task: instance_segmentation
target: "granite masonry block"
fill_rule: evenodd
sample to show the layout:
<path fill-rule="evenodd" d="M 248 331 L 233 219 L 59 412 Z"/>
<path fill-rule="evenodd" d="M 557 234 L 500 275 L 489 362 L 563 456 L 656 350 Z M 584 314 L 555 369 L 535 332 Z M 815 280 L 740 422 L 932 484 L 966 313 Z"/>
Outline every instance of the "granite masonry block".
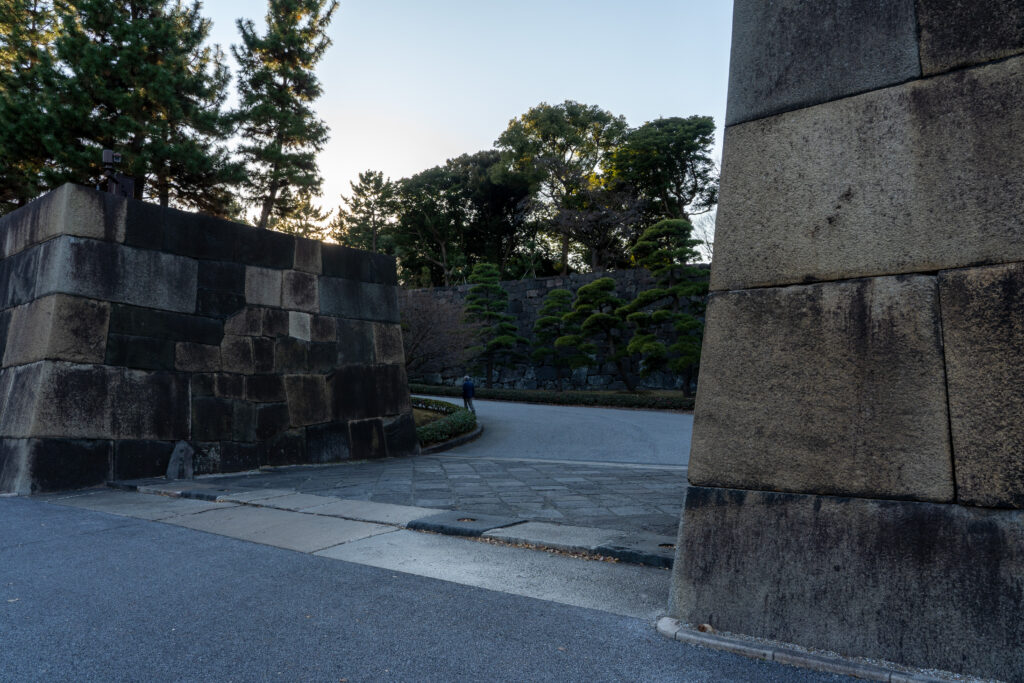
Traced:
<path fill-rule="evenodd" d="M 349 440 L 351 459 L 356 460 L 363 460 L 387 457 L 387 449 L 382 420 L 378 418 L 349 422 Z"/>
<path fill-rule="evenodd" d="M 245 398 L 250 401 L 261 403 L 271 403 L 282 402 L 286 400 L 283 375 L 274 374 L 260 374 L 245 377 Z"/>
<path fill-rule="evenodd" d="M 317 240 L 297 237 L 295 243 L 295 251 L 293 269 L 300 271 L 319 275 L 322 271 L 321 248 L 321 242 Z"/>
<path fill-rule="evenodd" d="M 269 337 L 279 337 L 288 336 L 289 328 L 289 319 L 288 312 L 278 309 L 263 309 L 263 335 Z"/>
<path fill-rule="evenodd" d="M 733 12 L 733 31 L 726 124 L 732 125 L 773 114 L 826 102 L 900 83 L 920 76 L 920 70 L 914 0 L 862 0 L 858 2 L 824 3 L 814 0 L 736 0 Z"/>
<path fill-rule="evenodd" d="M 322 244 L 322 252 L 323 274 L 330 277 L 389 285 L 397 285 L 395 258 L 391 256 L 358 250 L 336 244 Z"/>
<path fill-rule="evenodd" d="M 337 339 L 337 319 L 329 316 L 313 315 L 311 322 L 311 342 L 335 342 Z M 0 349 L 1 354 L 3 349 Z"/>
<path fill-rule="evenodd" d="M 281 307 L 282 271 L 273 269 L 250 266 L 246 268 L 245 293 L 246 303 L 251 306 L 258 306 Z"/>
<path fill-rule="evenodd" d="M 398 323 L 399 319 L 396 287 L 387 285 L 323 276 L 319 280 L 320 313 L 345 318 Z"/>
<path fill-rule="evenodd" d="M 281 466 L 304 463 L 306 452 L 304 433 L 300 430 L 283 432 L 260 444 L 259 457 L 261 466 Z"/>
<path fill-rule="evenodd" d="M 246 376 L 238 374 L 220 373 L 214 374 L 214 395 L 223 398 L 234 398 L 241 399 L 245 398 L 245 392 Z"/>
<path fill-rule="evenodd" d="M 254 363 L 252 338 L 243 336 L 225 335 L 221 345 L 221 367 L 226 372 L 245 374 L 252 374 L 254 370 Z"/>
<path fill-rule="evenodd" d="M 113 451 L 112 478 L 123 480 L 163 476 L 166 472 L 172 451 L 174 447 L 174 442 L 164 441 L 151 441 L 125 440 L 114 442 Z"/>
<path fill-rule="evenodd" d="M 4 259 L 0 260 L 0 280 L 5 286 L 0 289 L 0 309 L 6 309 L 26 303 L 36 298 L 37 275 L 40 256 L 45 245 L 38 245 Z"/>
<path fill-rule="evenodd" d="M 112 443 L 106 440 L 42 439 L 12 440 L 0 439 L 0 490 L 3 490 L 3 480 L 7 475 L 4 461 L 6 453 L 21 451 L 12 461 L 14 468 L 24 468 L 14 478 L 20 481 L 20 490 L 11 490 L 16 493 L 33 494 L 95 486 L 104 482 L 110 475 L 112 452 Z M 13 449 L 4 448 L 6 444 L 14 445 Z"/>
<path fill-rule="evenodd" d="M 294 311 L 289 311 L 289 336 L 304 341 L 309 342 L 311 338 L 311 314 Z"/>
<path fill-rule="evenodd" d="M 191 440 L 200 441 L 232 440 L 234 405 L 232 400 L 213 397 L 208 398 L 193 398 L 192 403 L 192 426 Z"/>
<path fill-rule="evenodd" d="M 939 275 L 952 438 L 957 486 L 957 498 L 962 503 L 979 506 L 1024 508 L 1024 395 L 1020 389 L 1024 384 L 1024 264 L 1017 264 L 945 271 Z"/>
<path fill-rule="evenodd" d="M 397 324 L 374 323 L 374 337 L 375 359 L 377 363 L 386 364 L 404 364 L 404 352 L 401 325 Z"/>
<path fill-rule="evenodd" d="M 177 357 L 176 342 L 171 340 L 110 333 L 108 337 L 104 362 L 108 365 L 125 367 L 146 370 L 175 370 L 177 365 Z"/>
<path fill-rule="evenodd" d="M 2 360 L 6 351 L 7 340 L 12 312 L 11 310 L 0 311 L 0 366 L 3 366 Z"/>
<path fill-rule="evenodd" d="M 198 271 L 197 280 L 199 289 L 227 292 L 244 295 L 245 287 L 245 268 L 243 264 L 226 261 L 200 261 L 197 267 Z"/>
<path fill-rule="evenodd" d="M 18 307 L 9 312 L 10 328 L 5 348 L 2 352 L 3 366 L 19 365 L 46 359 L 54 359 L 88 363 L 103 363 L 110 316 L 110 305 L 105 302 L 59 294 L 44 297 Z M 2 331 L 8 332 L 5 324 Z"/>
<path fill-rule="evenodd" d="M 339 367 L 333 374 L 328 376 L 329 391 L 332 404 L 332 416 L 336 419 L 361 419 L 374 416 L 393 416 L 409 411 L 409 394 L 403 366 L 391 365 L 369 366 L 352 365 Z"/>
<path fill-rule="evenodd" d="M 174 369 L 187 372 L 214 372 L 220 370 L 220 347 L 216 345 L 207 345 L 188 342 L 177 342 L 174 347 Z"/>
<path fill-rule="evenodd" d="M 224 472 L 235 472 L 255 469 L 259 467 L 259 445 L 254 443 L 220 442 L 220 470 Z"/>
<path fill-rule="evenodd" d="M 363 321 L 356 320 L 336 319 L 338 359 L 339 365 L 358 364 L 371 364 L 376 362 L 374 332 L 373 324 Z"/>
<path fill-rule="evenodd" d="M 1024 52 L 1024 4 L 1017 0 L 917 0 L 917 10 L 921 38 L 920 53 L 924 75 L 932 75 L 952 69 L 1004 58 Z"/>
<path fill-rule="evenodd" d="M 695 485 L 950 502 L 954 494 L 936 277 L 898 276 L 801 286 L 717 293 L 709 301 L 689 467 L 689 481 Z"/>
<path fill-rule="evenodd" d="M 299 271 L 290 270 L 284 272 L 282 282 L 282 307 L 294 311 L 319 312 L 319 294 L 317 282 L 317 276 Z"/>
<path fill-rule="evenodd" d="M 201 288 L 197 291 L 196 314 L 220 318 L 225 318 L 234 314 L 245 306 L 245 298 L 244 294 L 205 289 Z"/>
<path fill-rule="evenodd" d="M 239 236 L 235 246 L 234 260 L 248 265 L 279 269 L 291 269 L 294 262 L 296 238 L 289 235 L 271 230 L 261 229 L 244 226 L 239 226 Z"/>
<path fill-rule="evenodd" d="M 8 215 L 0 217 L 0 258 L 6 258 L 18 253 L 33 245 L 44 242 L 59 235 L 71 235 L 113 242 L 123 242 L 125 238 L 126 200 L 77 185 L 66 184 Z"/>
<path fill-rule="evenodd" d="M 309 371 L 318 373 L 327 374 L 338 368 L 338 352 L 336 343 L 328 342 L 314 342 L 309 344 L 308 364 L 307 367 Z"/>
<path fill-rule="evenodd" d="M 190 389 L 192 397 L 203 396 L 214 396 L 214 375 L 211 373 L 196 373 L 191 375 L 190 382 Z"/>
<path fill-rule="evenodd" d="M 211 317 L 168 312 L 151 308 L 114 303 L 111 309 L 110 332 L 135 336 L 140 336 L 210 345 L 219 345 L 224 335 L 224 324 L 221 320 Z"/>
<path fill-rule="evenodd" d="M 333 422 L 306 427 L 306 437 L 307 461 L 315 463 L 341 462 L 349 459 L 350 455 L 348 425 L 344 422 Z"/>
<path fill-rule="evenodd" d="M 1019 511 L 983 509 L 952 505 L 690 487 L 686 494 L 669 609 L 670 615 L 686 623 L 710 623 L 718 629 L 835 651 L 846 656 L 863 656 L 1017 682 L 1024 668 L 1024 620 L 1019 619 L 1024 607 L 1024 528 Z"/>
<path fill-rule="evenodd" d="M 330 418 L 330 408 L 327 398 L 326 380 L 322 375 L 284 375 L 284 384 L 287 400 L 290 423 L 292 427 L 300 427 L 327 422 Z"/>
<path fill-rule="evenodd" d="M 240 226 L 234 223 L 202 214 L 192 213 L 129 199 L 127 210 L 127 225 L 125 243 L 132 246 L 200 259 L 225 261 L 232 260 Z"/>
<path fill-rule="evenodd" d="M 64 293 L 113 302 L 125 303 L 177 312 L 192 313 L 196 308 L 197 274 L 196 261 L 179 256 L 124 246 L 118 244 L 74 237 L 60 236 L 41 245 L 35 291 L 37 297 L 52 293 Z"/>
<path fill-rule="evenodd" d="M 415 422 L 411 413 L 407 413 L 393 418 L 384 418 L 383 427 L 386 445 L 389 456 L 394 457 L 406 456 L 420 454 Z"/>
<path fill-rule="evenodd" d="M 229 334 L 243 336 L 261 336 L 263 327 L 263 309 L 256 307 L 248 307 L 229 317 L 224 323 L 224 333 Z"/>
<path fill-rule="evenodd" d="M 233 413 L 232 416 L 232 441 L 239 442 L 247 442 L 251 443 L 256 441 L 256 405 L 246 401 L 236 400 L 232 402 Z"/>
<path fill-rule="evenodd" d="M 301 340 L 288 337 L 283 337 L 275 340 L 274 345 L 274 370 L 279 373 L 296 373 L 303 372 L 309 365 L 309 343 Z"/>
<path fill-rule="evenodd" d="M 289 425 L 289 418 L 288 407 L 286 403 L 268 403 L 256 406 L 256 436 L 259 441 L 267 440 L 288 429 Z"/>
<path fill-rule="evenodd" d="M 271 339 L 258 337 L 252 339 L 253 353 L 253 368 L 255 373 L 266 373 L 273 372 L 275 369 L 274 352 L 275 354 L 275 342 Z"/>
<path fill-rule="evenodd" d="M 946 269 L 1024 260 L 1024 157 L 1024 145 L 1017 144 L 1024 120 L 1024 56 L 951 73 L 729 128 L 726 133 L 711 289 L 722 290 Z"/>

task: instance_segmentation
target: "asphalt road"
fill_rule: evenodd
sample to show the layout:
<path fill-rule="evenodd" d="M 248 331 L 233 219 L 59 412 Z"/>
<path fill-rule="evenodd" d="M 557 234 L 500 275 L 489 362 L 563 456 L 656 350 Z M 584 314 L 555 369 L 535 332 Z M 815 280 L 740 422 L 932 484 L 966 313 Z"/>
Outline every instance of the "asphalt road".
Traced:
<path fill-rule="evenodd" d="M 0 681 L 76 680 L 371 681 L 583 681 L 823 681 L 844 679 L 685 645 L 659 637 L 649 621 L 299 552 L 227 538 L 177 526 L 122 517 L 28 499 L 0 498 Z"/>
<path fill-rule="evenodd" d="M 507 402 L 474 400 L 479 419 L 484 426 L 484 433 L 478 440 L 458 448 L 457 454 L 495 458 L 519 458 L 682 466 L 687 466 L 694 415 L 676 412 L 544 405 Z M 461 399 L 437 397 L 447 401 L 461 404 Z"/>

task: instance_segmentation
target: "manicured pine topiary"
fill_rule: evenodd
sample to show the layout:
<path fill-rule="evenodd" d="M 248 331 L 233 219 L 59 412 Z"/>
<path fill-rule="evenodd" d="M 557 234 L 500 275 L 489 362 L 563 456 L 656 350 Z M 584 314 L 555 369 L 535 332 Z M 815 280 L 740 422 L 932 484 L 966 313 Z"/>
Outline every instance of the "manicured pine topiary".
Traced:
<path fill-rule="evenodd" d="M 537 364 L 549 363 L 555 370 L 557 391 L 562 391 L 563 370 L 588 365 L 590 358 L 568 347 L 557 347 L 555 343 L 558 338 L 579 332 L 578 327 L 565 319 L 565 315 L 571 312 L 573 298 L 570 291 L 563 289 L 553 289 L 546 295 L 533 329 L 535 340 L 532 357 Z"/>
<path fill-rule="evenodd" d="M 629 372 L 628 361 L 630 354 L 628 348 L 629 334 L 624 315 L 619 312 L 626 302 L 614 295 L 616 282 L 612 278 L 604 277 L 596 280 L 578 289 L 572 311 L 563 316 L 566 323 L 578 327 L 579 331 L 558 338 L 555 342 L 556 348 L 572 350 L 574 354 L 573 366 L 614 364 L 618 375 L 629 391 L 635 391 L 635 385 Z M 583 362 L 583 356 L 589 357 L 588 362 Z"/>
<path fill-rule="evenodd" d="M 527 343 L 526 339 L 518 335 L 514 316 L 508 313 L 508 294 L 500 285 L 498 268 L 494 264 L 484 263 L 475 265 L 468 281 L 473 284 L 467 295 L 465 309 L 465 321 L 478 326 L 477 343 L 469 349 L 484 365 L 487 389 L 493 386 L 493 372 L 495 367 L 510 362 L 517 355 L 516 350 L 519 345 Z"/>
<path fill-rule="evenodd" d="M 707 271 L 690 265 L 698 256 L 695 247 L 700 242 L 691 237 L 692 227 L 688 221 L 679 219 L 661 220 L 646 230 L 633 247 L 632 253 L 637 264 L 649 270 L 656 280 L 656 286 L 641 292 L 619 311 L 635 329 L 627 347 L 629 352 L 641 355 L 643 363 L 641 373 L 646 376 L 655 371 L 664 369 L 683 376 L 683 394 L 689 397 L 691 379 L 700 357 L 704 321 L 697 316 L 703 312 L 705 296 L 708 290 Z"/>

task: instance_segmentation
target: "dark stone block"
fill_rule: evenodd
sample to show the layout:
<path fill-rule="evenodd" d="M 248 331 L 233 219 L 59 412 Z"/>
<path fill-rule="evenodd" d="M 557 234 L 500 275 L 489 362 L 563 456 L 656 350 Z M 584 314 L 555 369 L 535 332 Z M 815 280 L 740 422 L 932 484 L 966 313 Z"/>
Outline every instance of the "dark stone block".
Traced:
<path fill-rule="evenodd" d="M 322 252 L 323 274 L 332 277 L 391 285 L 397 285 L 396 267 L 394 257 L 362 251 L 339 245 L 324 243 L 321 248 Z"/>
<path fill-rule="evenodd" d="M 1017 0 L 918 0 L 918 17 L 921 35 L 921 58 L 924 75 L 930 75 L 956 68 L 1004 58 L 1024 52 L 1024 4 Z"/>
<path fill-rule="evenodd" d="M 127 200 L 125 244 L 147 249 L 163 250 L 164 209 L 157 205 L 135 200 Z"/>
<path fill-rule="evenodd" d="M 469 537 L 479 537 L 490 530 L 512 526 L 526 521 L 522 519 L 458 511 L 446 511 L 414 520 L 408 524 L 407 528 L 414 530 L 427 531 L 449 535 Z"/>
<path fill-rule="evenodd" d="M 115 398 L 111 413 L 112 432 L 115 438 L 126 438 L 164 440 L 188 439 L 189 430 L 189 376 L 183 373 L 165 372 L 141 372 L 128 370 L 117 374 L 109 386 L 110 395 Z M 86 394 L 72 392 L 71 396 L 81 397 Z"/>
<path fill-rule="evenodd" d="M 403 366 L 342 366 L 328 378 L 329 392 L 332 402 L 332 416 L 336 419 L 357 419 L 390 415 L 397 415 L 408 410 L 408 390 Z"/>
<path fill-rule="evenodd" d="M 7 337 L 8 333 L 11 316 L 11 310 L 0 311 L 0 359 L 2 359 L 6 348 Z"/>
<path fill-rule="evenodd" d="M 244 295 L 245 281 L 245 268 L 243 264 L 228 262 L 205 261 L 198 264 L 198 284 L 199 288 Z"/>
<path fill-rule="evenodd" d="M 270 403 L 256 406 L 256 436 L 258 440 L 267 440 L 288 429 L 289 425 L 289 417 L 287 403 Z"/>
<path fill-rule="evenodd" d="M 354 421 L 349 423 L 349 440 L 351 457 L 354 461 L 387 457 L 387 450 L 382 421 L 378 419 L 368 419 L 370 420 Z"/>
<path fill-rule="evenodd" d="M 858 2 L 824 3 L 814 0 L 737 0 L 734 6 L 732 46 L 726 124 L 732 125 L 778 113 L 822 103 L 904 82 L 920 76 L 915 0 L 862 0 Z"/>
<path fill-rule="evenodd" d="M 221 472 L 236 472 L 257 469 L 259 465 L 259 456 L 260 448 L 258 444 L 249 443 L 221 442 L 220 462 Z"/>
<path fill-rule="evenodd" d="M 239 225 L 231 222 L 200 214 L 187 212 L 129 199 L 127 206 L 125 244 L 148 249 L 158 250 L 199 259 L 229 260 L 233 258 Z"/>
<path fill-rule="evenodd" d="M 319 375 L 285 375 L 284 380 L 291 426 L 297 427 L 326 422 L 330 419 L 330 410 L 326 396 L 326 385 L 324 377 Z"/>
<path fill-rule="evenodd" d="M 318 311 L 318 294 L 317 275 L 296 271 L 287 271 L 283 274 L 282 283 L 282 306 L 290 310 L 309 311 L 314 312 Z"/>
<path fill-rule="evenodd" d="M 329 316 L 313 315 L 311 323 L 311 340 L 314 342 L 333 342 L 337 340 L 337 320 Z"/>
<path fill-rule="evenodd" d="M 399 322 L 397 299 L 397 290 L 395 286 L 330 277 L 319 278 L 320 291 L 319 296 L 321 313 L 345 318 L 386 322 Z"/>
<path fill-rule="evenodd" d="M 243 294 L 199 288 L 197 296 L 196 314 L 218 318 L 226 318 L 243 309 L 245 305 L 245 298 Z"/>
<path fill-rule="evenodd" d="M 232 437 L 234 441 L 245 442 L 254 442 L 256 439 L 256 405 L 247 401 L 237 400 L 233 402 L 233 422 Z"/>
<path fill-rule="evenodd" d="M 221 361 L 223 370 L 234 373 L 249 374 L 253 372 L 254 366 L 252 338 L 243 336 L 226 335 L 221 347 Z"/>
<path fill-rule="evenodd" d="M 295 238 L 282 233 L 243 226 L 239 226 L 239 233 L 235 248 L 233 260 L 249 265 L 280 269 L 291 269 L 293 265 L 295 249 Z"/>
<path fill-rule="evenodd" d="M 301 464 L 305 462 L 305 446 L 304 435 L 302 431 L 291 431 L 282 433 L 265 442 L 260 445 L 260 465 L 279 466 L 295 464 Z"/>
<path fill-rule="evenodd" d="M 333 422 L 320 425 L 311 426 L 306 429 L 306 436 L 307 462 L 314 463 L 327 463 L 348 460 L 350 456 L 348 425 L 343 422 Z"/>
<path fill-rule="evenodd" d="M 356 364 L 365 365 L 375 362 L 375 345 L 373 325 L 364 321 L 337 319 L 337 359 L 339 365 Z"/>
<path fill-rule="evenodd" d="M 260 374 L 246 377 L 246 398 L 251 401 L 262 403 L 272 403 L 285 401 L 285 393 L 283 376 L 270 374 Z"/>
<path fill-rule="evenodd" d="M 193 397 L 207 397 L 214 396 L 215 392 L 214 387 L 214 375 L 206 373 L 196 373 L 191 376 L 191 392 Z"/>
<path fill-rule="evenodd" d="M 288 336 L 289 330 L 289 319 L 288 312 L 280 309 L 269 308 L 264 310 L 263 327 L 263 335 L 270 337 L 284 337 Z"/>
<path fill-rule="evenodd" d="M 112 458 L 112 442 L 103 440 L 36 439 L 31 440 L 30 463 L 32 493 L 40 493 L 88 487 L 101 484 L 109 478 Z"/>
<path fill-rule="evenodd" d="M 309 361 L 308 366 L 311 371 L 321 373 L 327 373 L 335 369 L 338 365 L 338 353 L 337 344 L 332 342 L 313 342 L 309 348 Z"/>
<path fill-rule="evenodd" d="M 245 376 L 236 374 L 219 373 L 214 376 L 214 395 L 221 398 L 226 398 L 241 399 L 245 397 Z"/>
<path fill-rule="evenodd" d="M 308 364 L 309 343 L 296 339 L 288 337 L 281 337 L 275 341 L 274 364 L 275 371 L 279 373 L 296 373 L 306 371 Z"/>
<path fill-rule="evenodd" d="M 111 333 L 197 343 L 207 345 L 219 345 L 223 337 L 223 322 L 217 318 L 177 313 L 123 304 L 112 304 L 109 327 Z"/>
<path fill-rule="evenodd" d="M 110 333 L 108 337 L 104 364 L 115 366 L 148 370 L 175 370 L 175 342 L 170 340 Z"/>
<path fill-rule="evenodd" d="M 254 372 L 261 373 L 269 373 L 274 371 L 275 342 L 271 339 L 258 337 L 252 339 L 253 353 L 253 366 Z"/>
<path fill-rule="evenodd" d="M 397 457 L 419 454 L 419 446 L 415 423 L 411 414 L 407 414 L 384 421 L 384 429 L 385 439 L 389 456 Z"/>
<path fill-rule="evenodd" d="M 213 397 L 211 398 L 194 398 L 192 402 L 192 428 L 191 439 L 195 441 L 209 441 L 232 440 L 233 433 L 234 401 Z"/>
<path fill-rule="evenodd" d="M 163 476 L 166 472 L 172 451 L 175 443 L 166 441 L 127 440 L 114 442 L 113 478 L 118 480 L 143 478 Z"/>
<path fill-rule="evenodd" d="M 0 309 L 5 309 L 20 305 L 35 298 L 36 275 L 39 256 L 43 247 L 34 247 L 4 259 L 0 260 L 0 282 L 4 283 L 0 290 Z"/>

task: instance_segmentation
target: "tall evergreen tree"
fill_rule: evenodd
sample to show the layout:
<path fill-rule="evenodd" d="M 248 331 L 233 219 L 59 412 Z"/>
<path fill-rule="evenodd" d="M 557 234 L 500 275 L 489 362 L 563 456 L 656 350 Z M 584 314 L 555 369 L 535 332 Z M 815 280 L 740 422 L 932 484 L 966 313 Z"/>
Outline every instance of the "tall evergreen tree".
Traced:
<path fill-rule="evenodd" d="M 314 70 L 331 42 L 325 33 L 339 3 L 335 0 L 269 0 L 266 33 L 260 36 L 251 20 L 237 21 L 243 44 L 231 48 L 240 66 L 238 85 L 240 104 L 237 113 L 242 141 L 238 151 L 249 166 L 248 198 L 259 206 L 258 227 L 267 227 L 272 216 L 284 217 L 296 209 L 296 202 L 288 200 L 307 194 L 318 195 L 323 182 L 315 158 L 328 139 L 328 127 L 313 113 L 312 104 L 323 91 Z"/>
<path fill-rule="evenodd" d="M 514 356 L 516 347 L 528 341 L 518 335 L 514 316 L 508 313 L 508 294 L 500 285 L 498 268 L 488 262 L 475 265 L 469 279 L 472 285 L 466 297 L 465 316 L 468 323 L 478 325 L 478 344 L 470 349 L 484 364 L 487 388 L 493 387 L 493 372 L 495 367 L 507 362 Z"/>
<path fill-rule="evenodd" d="M 573 297 L 570 291 L 563 289 L 552 289 L 546 296 L 538 314 L 533 330 L 536 341 L 531 355 L 535 363 L 542 364 L 546 363 L 555 369 L 557 391 L 562 391 L 563 372 L 570 367 L 581 367 L 587 365 L 590 359 L 572 348 L 564 346 L 560 347 L 555 344 L 558 338 L 579 333 L 578 326 L 565 318 L 572 310 Z"/>
<path fill-rule="evenodd" d="M 332 211 L 324 209 L 315 205 L 312 196 L 307 193 L 300 196 L 294 202 L 295 210 L 287 216 L 273 219 L 269 227 L 273 230 L 311 239 L 322 240 L 326 238 L 330 230 L 329 224 Z"/>
<path fill-rule="evenodd" d="M 358 183 L 350 182 L 351 196 L 346 197 L 342 194 L 342 200 L 347 208 L 339 208 L 337 217 L 332 226 L 332 235 L 342 244 L 359 249 L 390 254 L 394 252 L 393 237 L 385 231 L 393 221 L 397 209 L 396 186 L 379 171 L 369 170 L 358 174 Z"/>
<path fill-rule="evenodd" d="M 222 142 L 230 135 L 229 119 L 221 112 L 230 78 L 220 48 L 205 46 L 212 24 L 200 15 L 201 3 L 164 0 L 79 0 L 57 5 L 62 30 L 55 43 L 61 67 L 47 103 L 51 107 L 59 134 L 52 140 L 55 165 L 49 175 L 53 182 L 99 183 L 102 176 L 101 149 L 109 148 L 123 155 L 122 171 L 134 179 L 136 198 L 156 198 L 163 207 L 173 202 L 223 216 L 230 203 L 229 185 L 241 179 L 240 168 L 231 163 Z"/>
<path fill-rule="evenodd" d="M 628 365 L 630 353 L 628 349 L 629 336 L 625 317 L 621 310 L 626 302 L 614 294 L 616 284 L 614 279 L 604 276 L 578 289 L 572 311 L 564 316 L 566 323 L 578 327 L 579 331 L 562 336 L 555 341 L 556 347 L 573 350 L 577 355 L 573 367 L 589 364 L 582 361 L 582 356 L 589 356 L 595 365 L 614 364 L 618 375 L 629 391 L 633 391 L 635 387 Z"/>

